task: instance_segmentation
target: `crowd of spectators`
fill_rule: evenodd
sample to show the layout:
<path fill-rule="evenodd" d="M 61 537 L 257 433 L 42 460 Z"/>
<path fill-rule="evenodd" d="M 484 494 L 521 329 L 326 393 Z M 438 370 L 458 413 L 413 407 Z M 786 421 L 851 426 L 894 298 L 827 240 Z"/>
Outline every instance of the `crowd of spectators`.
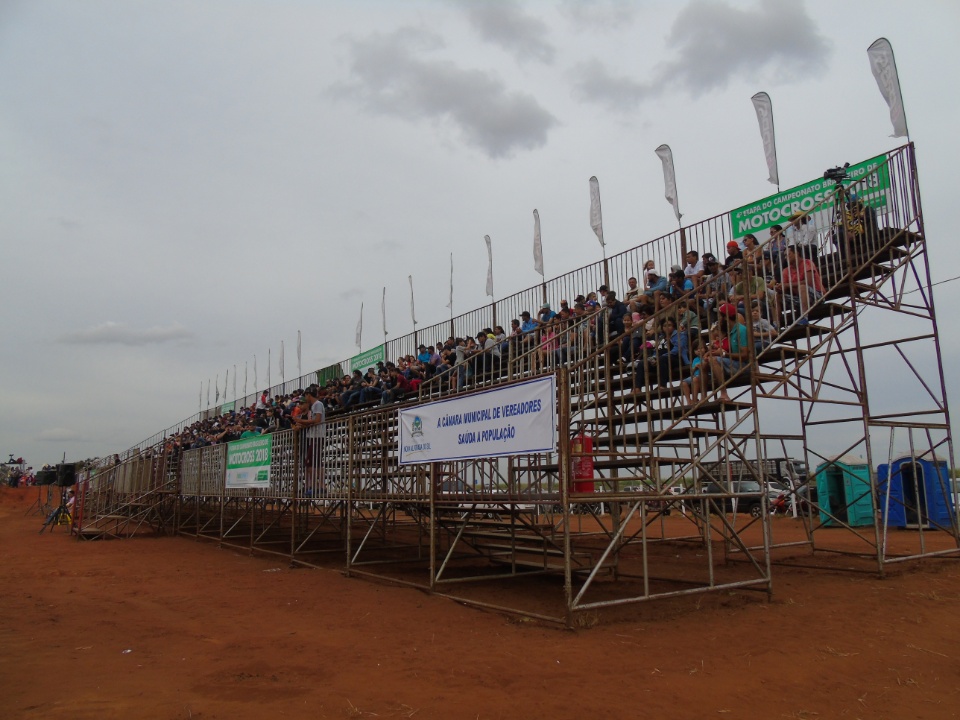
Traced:
<path fill-rule="evenodd" d="M 553 307 L 545 301 L 535 313 L 524 311 L 505 328 L 499 325 L 484 328 L 471 337 L 450 337 L 433 345 L 420 344 L 416 355 L 402 356 L 302 390 L 270 398 L 266 390 L 253 405 L 197 422 L 167 439 L 167 448 L 195 448 L 296 427 L 315 401 L 321 403 L 325 415 L 400 401 L 417 393 L 423 382 L 439 383 L 445 391 L 457 391 L 500 376 L 508 359 L 527 369 L 559 366 L 604 345 L 609 359 L 634 376 L 638 384 L 666 385 L 681 380 L 683 403 L 693 403 L 719 388 L 719 400 L 729 400 L 723 385 L 775 339 L 785 318 L 804 325 L 807 311 L 825 292 L 816 258 L 818 245 L 804 215 L 795 215 L 786 226 L 773 225 L 768 242 L 761 246 L 753 234 L 727 244 L 724 261 L 712 253 L 686 252 L 685 265 L 674 265 L 662 273 L 651 259 L 644 263 L 641 278 L 629 277 L 623 297 L 605 285 Z"/>

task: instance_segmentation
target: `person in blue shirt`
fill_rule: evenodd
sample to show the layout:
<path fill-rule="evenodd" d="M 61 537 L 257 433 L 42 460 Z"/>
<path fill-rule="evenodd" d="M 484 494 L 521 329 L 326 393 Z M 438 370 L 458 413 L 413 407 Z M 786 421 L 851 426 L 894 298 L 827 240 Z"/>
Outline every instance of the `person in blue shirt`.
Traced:
<path fill-rule="evenodd" d="M 552 311 L 549 303 L 543 303 L 538 314 L 538 321 L 541 325 L 545 324 L 554 318 L 557 314 L 556 312 Z"/>
<path fill-rule="evenodd" d="M 648 284 L 644 294 L 655 301 L 658 293 L 669 292 L 669 281 L 667 277 L 661 277 L 656 270 L 652 269 L 647 272 Z"/>
<path fill-rule="evenodd" d="M 681 387 L 684 405 L 692 405 L 699 401 L 702 383 L 701 372 L 703 360 L 708 348 L 708 345 L 702 345 L 697 348 L 690 367 L 690 375 L 682 381 Z"/>
<path fill-rule="evenodd" d="M 739 373 L 749 364 L 752 354 L 752 349 L 749 344 L 747 329 L 745 325 L 739 321 L 736 307 L 729 303 L 721 305 L 718 309 L 720 331 L 729 339 L 729 349 L 718 348 L 711 350 L 709 356 L 710 370 L 715 386 L 725 382 Z M 720 393 L 719 398 L 720 402 L 729 402 L 730 398 L 724 386 Z"/>
<path fill-rule="evenodd" d="M 524 310 L 521 314 L 521 319 L 522 321 L 520 327 L 522 333 L 526 335 L 535 331 L 537 327 L 537 322 L 531 318 L 530 312 Z"/>

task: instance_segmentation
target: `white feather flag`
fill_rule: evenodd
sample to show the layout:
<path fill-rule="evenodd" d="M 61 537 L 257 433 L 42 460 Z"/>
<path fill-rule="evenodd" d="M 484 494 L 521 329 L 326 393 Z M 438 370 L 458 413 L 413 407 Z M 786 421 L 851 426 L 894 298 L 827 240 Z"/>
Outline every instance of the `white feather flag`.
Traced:
<path fill-rule="evenodd" d="M 901 137 L 908 136 L 907 124 L 895 59 L 891 44 L 886 38 L 879 38 L 868 48 L 868 52 L 871 68 L 881 93 L 890 110 L 890 117 L 894 130 L 892 137 Z"/>
<path fill-rule="evenodd" d="M 487 248 L 488 256 L 488 269 L 486 285 L 486 294 L 492 298 L 494 293 L 493 288 L 492 248 L 491 239 L 489 235 L 485 235 L 484 238 Z"/>
<path fill-rule="evenodd" d="M 755 108 L 759 124 L 762 142 L 769 174 L 768 181 L 779 187 L 778 167 L 772 107 L 772 102 L 767 92 L 758 92 L 751 99 Z"/>
<path fill-rule="evenodd" d="M 602 247 L 605 247 L 605 243 L 603 233 L 601 204 L 600 199 L 599 183 L 597 178 L 594 176 L 589 179 L 590 195 L 590 223 L 591 227 L 597 236 Z"/>
<path fill-rule="evenodd" d="M 535 271 L 544 277 L 544 268 L 541 237 L 540 220 L 538 212 L 535 208 L 533 211 L 534 221 L 534 240 L 533 251 Z"/>
<path fill-rule="evenodd" d="M 662 162 L 663 168 L 665 188 L 665 197 L 669 203 L 673 206 L 676 218 L 679 222 L 682 216 L 679 210 L 678 197 L 672 150 L 668 145 L 664 144 L 656 148 L 655 152 Z"/>

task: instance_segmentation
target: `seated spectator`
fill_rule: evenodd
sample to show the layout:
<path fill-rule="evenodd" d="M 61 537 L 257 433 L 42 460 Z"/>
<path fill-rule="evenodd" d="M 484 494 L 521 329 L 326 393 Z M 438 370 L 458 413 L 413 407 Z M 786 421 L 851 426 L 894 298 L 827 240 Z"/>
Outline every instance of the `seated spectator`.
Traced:
<path fill-rule="evenodd" d="M 700 316 L 689 305 L 681 303 L 676 313 L 680 357 L 683 365 L 688 366 L 692 363 L 693 355 L 693 349 L 697 346 L 700 335 Z"/>
<path fill-rule="evenodd" d="M 690 250 L 685 254 L 686 264 L 683 270 L 684 276 L 691 279 L 695 285 L 699 283 L 705 271 L 703 262 L 700 258 L 697 250 Z"/>
<path fill-rule="evenodd" d="M 425 344 L 420 344 L 418 350 L 418 354 L 416 359 L 425 365 L 430 363 L 432 358 L 432 354 Z"/>
<path fill-rule="evenodd" d="M 391 368 L 389 372 L 389 389 L 384 390 L 381 395 L 381 405 L 385 405 L 397 401 L 413 390 L 410 381 L 396 368 Z"/>
<path fill-rule="evenodd" d="M 770 237 L 764 248 L 764 255 L 770 257 L 775 266 L 782 265 L 782 258 L 785 254 L 786 250 L 786 236 L 782 226 L 776 224 L 770 227 Z"/>
<path fill-rule="evenodd" d="M 623 317 L 628 313 L 626 305 L 618 300 L 614 291 L 608 291 L 606 295 L 606 320 L 609 340 L 624 333 L 624 329 Z"/>
<path fill-rule="evenodd" d="M 362 372 L 358 369 L 353 371 L 352 376 L 345 376 L 346 381 L 343 385 L 339 399 L 339 404 L 342 409 L 346 409 L 359 402 L 362 389 L 363 379 Z"/>
<path fill-rule="evenodd" d="M 685 275 L 682 268 L 672 272 L 669 279 L 669 294 L 672 299 L 675 300 L 694 290 L 694 280 L 690 277 Z"/>
<path fill-rule="evenodd" d="M 553 311 L 552 311 L 549 303 L 543 303 L 538 313 L 537 321 L 541 326 L 553 319 L 557 314 Z"/>
<path fill-rule="evenodd" d="M 633 300 L 639 295 L 641 291 L 638 287 L 638 281 L 636 277 L 630 277 L 628 280 L 628 289 L 624 296 L 624 302 L 629 304 Z"/>
<path fill-rule="evenodd" d="M 701 396 L 701 392 L 705 390 L 702 386 L 702 370 L 705 356 L 708 350 L 708 345 L 697 345 L 690 367 L 690 375 L 681 381 L 681 387 L 683 404 L 688 405 L 694 404 L 698 402 Z"/>
<path fill-rule="evenodd" d="M 753 272 L 758 273 L 762 265 L 762 252 L 758 241 L 755 235 L 749 233 L 744 236 L 743 240 L 744 244 L 743 255 L 744 262 L 750 265 Z"/>
<path fill-rule="evenodd" d="M 501 367 L 503 352 L 506 347 L 507 340 L 507 336 L 502 326 L 498 325 L 494 327 L 493 341 L 494 345 L 492 350 L 492 354 L 494 365 L 497 368 Z"/>
<path fill-rule="evenodd" d="M 730 398 L 723 384 L 741 372 L 750 362 L 752 355 L 752 349 L 749 344 L 746 326 L 739 322 L 736 308 L 731 304 L 727 303 L 718 307 L 719 323 L 720 331 L 727 340 L 727 349 L 711 349 L 709 356 L 710 373 L 714 388 L 720 387 L 719 401 L 724 402 L 729 402 Z"/>
<path fill-rule="evenodd" d="M 644 282 L 644 292 L 649 288 L 649 278 L 648 274 L 650 270 L 655 270 L 656 266 L 654 260 L 649 259 L 644 263 L 641 274 L 643 278 Z"/>
<path fill-rule="evenodd" d="M 643 370 L 643 379 L 646 384 L 658 383 L 663 386 L 670 382 L 673 372 L 681 367 L 679 351 L 679 339 L 674 318 L 667 316 L 661 320 L 653 351 L 648 353 L 646 365 L 642 364 Z"/>
<path fill-rule="evenodd" d="M 724 269 L 730 269 L 735 264 L 740 263 L 743 259 L 743 254 L 738 242 L 734 240 L 732 240 L 727 243 L 727 250 L 728 254 L 724 263 Z"/>
<path fill-rule="evenodd" d="M 485 330 L 477 334 L 476 339 L 477 346 L 474 361 L 474 368 L 475 374 L 487 377 L 492 371 L 494 367 L 494 358 L 493 353 L 496 343 L 491 333 Z"/>
<path fill-rule="evenodd" d="M 757 355 L 772 343 L 779 333 L 778 328 L 768 320 L 763 317 L 761 311 L 761 303 L 754 303 L 751 310 L 752 325 L 755 349 Z"/>
<path fill-rule="evenodd" d="M 556 347 L 555 354 L 557 365 L 566 364 L 575 354 L 577 342 L 577 335 L 573 319 L 563 319 L 558 317 L 556 321 Z"/>
<path fill-rule="evenodd" d="M 541 328 L 540 335 L 540 342 L 538 348 L 538 354 L 541 367 L 551 367 L 555 358 L 556 352 L 559 347 L 556 337 L 556 328 L 555 317 L 544 323 Z"/>
<path fill-rule="evenodd" d="M 383 390 L 381 386 L 382 378 L 371 366 L 368 370 L 362 382 L 359 400 L 360 404 L 362 404 L 381 398 Z"/>
<path fill-rule="evenodd" d="M 632 314 L 624 315 L 624 333 L 621 339 L 620 346 L 620 357 L 623 362 L 632 364 L 642 355 L 641 351 L 645 338 L 644 326 L 642 322 L 635 322 L 634 318 Z"/>
<path fill-rule="evenodd" d="M 784 304 L 803 316 L 809 311 L 810 306 L 821 298 L 824 291 L 819 270 L 813 262 L 800 256 L 796 249 L 790 246 L 787 250 L 787 264 L 783 271 L 782 280 L 780 287 L 783 294 Z M 799 324 L 807 324 L 807 319 L 803 317 L 799 320 Z"/>
<path fill-rule="evenodd" d="M 727 301 L 731 287 L 729 277 L 726 271 L 721 269 L 715 257 L 711 254 L 704 254 L 705 274 L 698 293 L 701 306 L 709 318 L 718 306 Z"/>
<path fill-rule="evenodd" d="M 762 277 L 752 274 L 747 278 L 743 266 L 738 264 L 730 270 L 732 285 L 728 298 L 729 302 L 735 305 L 741 314 L 746 315 L 746 307 L 754 302 L 766 301 L 766 286 Z"/>
<path fill-rule="evenodd" d="M 847 230 L 849 227 L 849 245 L 852 253 L 861 255 L 878 247 L 879 243 L 879 229 L 875 210 L 860 199 L 856 193 L 850 193 L 847 197 L 844 209 L 844 216 L 835 229 L 833 241 L 840 257 L 845 257 L 847 252 Z"/>
<path fill-rule="evenodd" d="M 668 291 L 669 287 L 669 282 L 667 277 L 660 277 L 658 273 L 655 269 L 650 269 L 647 273 L 648 284 L 644 294 L 656 303 L 659 293 Z"/>

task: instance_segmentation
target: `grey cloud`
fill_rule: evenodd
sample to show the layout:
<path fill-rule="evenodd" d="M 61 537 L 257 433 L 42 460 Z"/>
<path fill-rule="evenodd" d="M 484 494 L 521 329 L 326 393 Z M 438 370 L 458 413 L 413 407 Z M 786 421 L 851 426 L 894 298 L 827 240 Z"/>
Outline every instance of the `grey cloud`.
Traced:
<path fill-rule="evenodd" d="M 510 156 L 518 149 L 534 149 L 545 144 L 548 131 L 557 120 L 529 94 L 508 90 L 496 76 L 477 70 L 463 69 L 448 61 L 424 58 L 421 54 L 442 48 L 441 38 L 431 33 L 406 27 L 388 35 L 377 34 L 351 42 L 353 82 L 331 88 L 335 95 L 357 99 L 371 112 L 398 116 L 410 120 L 428 119 L 448 122 L 460 131 L 465 141 L 493 158 Z"/>
<path fill-rule="evenodd" d="M 656 91 L 649 85 L 641 83 L 630 77 L 612 75 L 599 60 L 594 59 L 576 66 L 572 73 L 575 96 L 580 100 L 592 102 L 614 111 L 625 111 L 633 108 Z"/>
<path fill-rule="evenodd" d="M 122 323 L 108 322 L 99 325 L 70 333 L 62 337 L 59 341 L 70 344 L 105 345 L 116 344 L 130 346 L 140 346 L 193 339 L 194 334 L 178 323 L 174 323 L 166 327 L 157 326 L 145 329 L 132 328 Z"/>
<path fill-rule="evenodd" d="M 50 428 L 42 431 L 34 438 L 39 441 L 50 442 L 59 442 L 78 441 L 83 439 L 79 432 L 65 428 Z"/>
<path fill-rule="evenodd" d="M 635 3 L 631 3 L 626 0 L 564 0 L 560 6 L 561 12 L 572 22 L 579 26 L 585 26 L 603 30 L 618 29 L 631 22 L 635 16 L 638 9 Z"/>
<path fill-rule="evenodd" d="M 668 38 L 668 45 L 677 50 L 678 58 L 662 65 L 657 71 L 658 83 L 664 86 L 675 81 L 695 95 L 725 86 L 732 76 L 739 75 L 748 78 L 757 77 L 761 71 L 767 71 L 780 81 L 792 80 L 822 72 L 831 46 L 819 32 L 802 3 L 783 3 L 776 0 L 762 0 L 756 8 L 742 10 L 714 0 L 694 0 L 678 15 Z"/>
<path fill-rule="evenodd" d="M 547 33 L 547 26 L 540 20 L 523 12 L 519 4 L 514 0 L 501 0 L 497 2 L 471 2 L 465 6 L 468 17 L 476 30 L 485 41 L 498 45 L 515 55 L 518 60 L 523 61 L 533 59 L 549 64 L 554 60 L 555 48 L 543 38 Z"/>
<path fill-rule="evenodd" d="M 632 110 L 644 101 L 671 91 L 684 90 L 694 96 L 723 87 L 734 77 L 753 79 L 767 73 L 780 83 L 816 74 L 824 69 L 830 52 L 830 44 L 819 32 L 803 5 L 784 5 L 772 0 L 762 0 L 756 8 L 743 10 L 712 0 L 694 0 L 682 10 L 676 19 L 667 40 L 668 47 L 676 51 L 676 57 L 657 66 L 648 82 L 641 82 L 631 77 L 612 74 L 599 60 L 594 59 L 574 67 L 571 75 L 575 97 L 621 112 Z"/>
<path fill-rule="evenodd" d="M 66 230 L 74 230 L 82 228 L 81 223 L 66 217 L 61 216 L 56 219 L 56 221 L 60 227 Z"/>
<path fill-rule="evenodd" d="M 372 250 L 379 252 L 393 253 L 399 251 L 403 248 L 402 244 L 396 241 L 390 240 L 379 240 L 372 245 Z"/>

